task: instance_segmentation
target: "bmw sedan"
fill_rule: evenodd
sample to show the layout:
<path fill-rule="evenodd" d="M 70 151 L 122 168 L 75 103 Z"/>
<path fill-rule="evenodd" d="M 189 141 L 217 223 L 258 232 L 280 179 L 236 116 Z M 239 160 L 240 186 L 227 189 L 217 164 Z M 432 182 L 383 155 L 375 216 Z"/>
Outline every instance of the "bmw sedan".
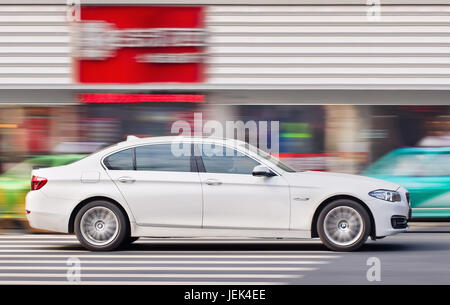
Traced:
<path fill-rule="evenodd" d="M 254 237 L 277 238 L 319 238 L 329 249 L 337 251 L 351 251 L 360 248 L 369 236 L 374 239 L 406 231 L 410 208 L 408 191 L 397 184 L 372 178 L 345 174 L 307 171 L 298 172 L 272 156 L 244 142 L 224 139 L 170 137 L 138 138 L 131 136 L 125 141 L 111 146 L 68 165 L 32 170 L 31 190 L 26 196 L 26 212 L 30 225 L 35 228 L 65 233 L 75 233 L 80 243 L 89 250 L 102 251 L 112 250 L 132 242 L 141 237 Z"/>

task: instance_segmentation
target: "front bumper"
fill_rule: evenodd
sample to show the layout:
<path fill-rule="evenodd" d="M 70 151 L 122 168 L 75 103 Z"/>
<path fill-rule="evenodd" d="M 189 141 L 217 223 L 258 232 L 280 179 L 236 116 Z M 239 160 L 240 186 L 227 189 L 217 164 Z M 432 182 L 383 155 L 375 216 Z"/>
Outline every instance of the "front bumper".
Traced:
<path fill-rule="evenodd" d="M 388 236 L 407 231 L 408 227 L 408 221 L 410 217 L 411 209 L 406 194 L 407 192 L 403 187 L 397 190 L 401 195 L 401 202 L 389 202 L 374 198 L 367 199 L 367 204 L 371 210 L 374 218 L 376 235 L 378 237 Z"/>
<path fill-rule="evenodd" d="M 393 229 L 407 229 L 408 227 L 408 218 L 404 216 L 399 215 L 395 215 L 391 217 L 391 224 Z"/>

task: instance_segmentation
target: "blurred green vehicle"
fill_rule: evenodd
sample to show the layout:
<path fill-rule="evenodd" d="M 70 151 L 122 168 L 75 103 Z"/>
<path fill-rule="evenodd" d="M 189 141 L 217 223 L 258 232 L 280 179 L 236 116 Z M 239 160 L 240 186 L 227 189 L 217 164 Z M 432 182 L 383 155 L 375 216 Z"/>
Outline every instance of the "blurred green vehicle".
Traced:
<path fill-rule="evenodd" d="M 0 218 L 25 218 L 25 197 L 30 189 L 31 179 L 31 171 L 34 166 L 40 166 L 44 167 L 65 165 L 80 159 L 87 155 L 84 154 L 57 154 L 53 155 L 46 155 L 33 157 L 15 165 L 0 176 Z"/>
<path fill-rule="evenodd" d="M 413 148 L 403 148 L 392 151 L 374 163 L 363 172 L 363 175 L 390 181 L 401 185 L 407 189 L 410 193 L 412 212 L 412 219 L 425 218 L 446 219 L 450 218 L 450 147 L 438 148 L 415 147 Z"/>

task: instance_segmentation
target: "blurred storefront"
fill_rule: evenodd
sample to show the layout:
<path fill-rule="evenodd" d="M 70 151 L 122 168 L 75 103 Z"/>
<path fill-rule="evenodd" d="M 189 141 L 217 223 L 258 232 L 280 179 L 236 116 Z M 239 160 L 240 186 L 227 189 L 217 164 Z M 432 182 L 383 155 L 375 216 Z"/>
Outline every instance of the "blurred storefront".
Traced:
<path fill-rule="evenodd" d="M 61 142 L 113 144 L 129 134 L 148 136 L 170 135 L 172 123 L 178 120 L 192 121 L 195 113 L 202 112 L 204 120 L 280 121 L 280 157 L 300 169 L 327 170 L 356 173 L 387 152 L 400 146 L 413 146 L 426 136 L 448 134 L 450 117 L 450 66 L 448 42 L 450 15 L 450 6 L 438 0 L 418 6 L 413 1 L 383 0 L 381 13 L 366 5 L 366 1 L 264 1 L 264 5 L 249 5 L 244 1 L 216 1 L 197 3 L 193 1 L 137 1 L 120 1 L 120 5 L 104 5 L 104 1 L 84 0 L 80 10 L 52 1 L 37 0 L 16 5 L 13 1 L 0 6 L 0 20 L 5 26 L 0 28 L 0 147 L 2 171 L 12 164 L 32 155 L 52 153 Z M 76 21 L 66 19 L 72 15 Z"/>
<path fill-rule="evenodd" d="M 80 131 L 80 110 L 75 106 L 50 106 L 46 105 L 26 106 L 1 106 L 0 111 L 0 147 L 0 167 L 2 172 L 15 163 L 34 155 L 46 154 L 53 151 L 53 148 L 62 142 L 75 142 L 79 140 L 82 135 Z"/>

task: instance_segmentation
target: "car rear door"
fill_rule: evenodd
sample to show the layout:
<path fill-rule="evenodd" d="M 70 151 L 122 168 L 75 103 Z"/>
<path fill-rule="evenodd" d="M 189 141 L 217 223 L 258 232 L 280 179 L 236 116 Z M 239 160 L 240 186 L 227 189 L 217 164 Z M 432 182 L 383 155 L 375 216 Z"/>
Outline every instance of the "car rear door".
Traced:
<path fill-rule="evenodd" d="M 409 179 L 405 179 L 405 186 L 411 194 L 412 216 L 416 218 L 425 218 L 429 217 L 438 218 L 446 218 L 450 217 L 450 153 L 435 153 L 423 154 L 423 163 L 416 165 L 420 168 L 415 177 L 409 177 Z"/>
<path fill-rule="evenodd" d="M 180 227 L 202 227 L 202 190 L 199 175 L 196 169 L 194 157 L 190 155 L 177 156 L 173 151 L 170 143 L 163 143 L 138 146 L 112 155 L 104 159 L 104 163 L 108 168 L 108 173 L 125 198 L 135 218 L 138 225 L 149 226 Z"/>

